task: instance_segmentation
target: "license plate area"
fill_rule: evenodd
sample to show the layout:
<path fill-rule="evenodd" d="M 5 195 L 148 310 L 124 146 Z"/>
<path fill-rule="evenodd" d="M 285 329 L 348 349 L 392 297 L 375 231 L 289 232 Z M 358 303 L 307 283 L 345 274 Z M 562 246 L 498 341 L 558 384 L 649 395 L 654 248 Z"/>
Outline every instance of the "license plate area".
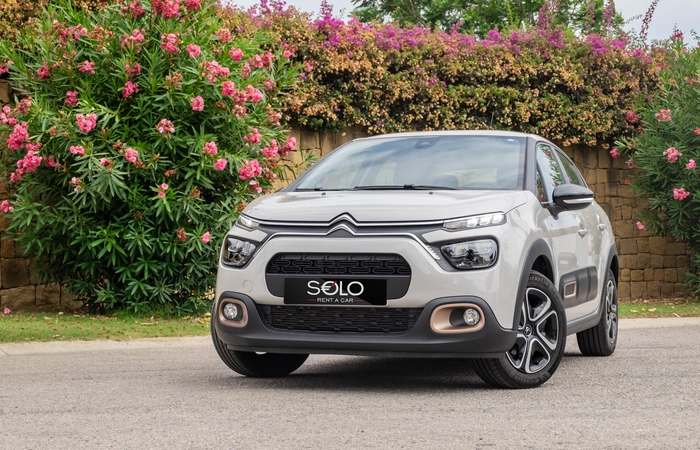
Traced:
<path fill-rule="evenodd" d="M 291 277 L 284 280 L 284 303 L 297 305 L 354 306 L 352 305 L 387 306 L 387 284 L 385 279 L 354 278 L 348 279 L 342 278 L 324 277 L 302 278 Z"/>

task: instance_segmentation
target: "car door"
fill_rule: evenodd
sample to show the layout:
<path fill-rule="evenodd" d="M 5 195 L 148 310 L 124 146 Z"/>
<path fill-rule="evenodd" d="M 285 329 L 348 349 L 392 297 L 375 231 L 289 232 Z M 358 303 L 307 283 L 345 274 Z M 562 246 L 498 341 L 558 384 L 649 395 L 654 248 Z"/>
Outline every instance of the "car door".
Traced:
<path fill-rule="evenodd" d="M 597 299 L 599 280 L 603 280 L 605 275 L 601 271 L 606 265 L 606 261 L 602 261 L 602 246 L 608 232 L 607 225 L 599 206 L 594 202 L 584 209 L 577 211 L 582 217 L 585 228 L 579 231 L 584 235 L 588 250 L 586 265 L 589 271 L 589 294 L 583 298 L 578 299 L 579 304 L 593 302 L 587 307 L 579 307 L 583 310 L 582 314 L 593 312 L 597 307 L 597 303 L 592 301 Z M 570 158 L 560 150 L 555 148 L 556 153 L 560 161 L 567 183 L 588 187 L 580 172 Z"/>
<path fill-rule="evenodd" d="M 587 227 L 584 215 L 581 211 L 557 210 L 552 207 L 553 203 L 552 196 L 554 190 L 557 186 L 567 183 L 567 177 L 559 162 L 553 147 L 546 143 L 538 143 L 536 153 L 538 176 L 540 180 L 537 185 L 542 187 L 539 195 L 545 211 L 541 225 L 548 235 L 559 279 L 554 281 L 561 294 L 567 313 L 568 322 L 583 315 L 574 310 L 578 305 L 586 302 L 589 295 L 590 282 L 589 263 L 589 246 L 587 236 Z"/>

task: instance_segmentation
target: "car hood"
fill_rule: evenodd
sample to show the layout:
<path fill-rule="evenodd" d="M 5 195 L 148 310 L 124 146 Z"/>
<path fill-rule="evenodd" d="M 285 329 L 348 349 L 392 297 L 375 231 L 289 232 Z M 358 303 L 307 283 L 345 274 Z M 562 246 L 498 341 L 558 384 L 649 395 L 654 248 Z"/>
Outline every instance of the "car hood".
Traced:
<path fill-rule="evenodd" d="M 359 222 L 395 222 L 440 220 L 492 212 L 507 212 L 527 202 L 526 191 L 433 191 L 423 190 L 421 191 L 336 191 L 314 192 L 280 192 L 257 198 L 242 212 L 250 217 L 261 220 L 299 222 L 328 222 L 343 214 L 348 214 Z"/>

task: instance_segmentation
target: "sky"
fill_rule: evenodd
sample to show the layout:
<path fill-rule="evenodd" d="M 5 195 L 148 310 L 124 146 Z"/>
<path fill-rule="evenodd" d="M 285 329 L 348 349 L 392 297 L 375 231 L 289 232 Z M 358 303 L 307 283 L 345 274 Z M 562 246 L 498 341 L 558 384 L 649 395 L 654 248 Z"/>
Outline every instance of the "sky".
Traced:
<path fill-rule="evenodd" d="M 697 19 L 700 15 L 700 0 L 660 0 L 651 23 L 649 31 L 649 40 L 666 39 L 672 34 L 675 24 L 689 38 L 691 29 L 696 29 L 700 34 L 700 25 Z M 615 0 L 615 6 L 626 20 L 638 15 L 644 16 L 652 0 Z M 287 4 L 292 5 L 301 10 L 314 13 L 319 11 L 321 0 L 286 0 Z M 344 8 L 346 15 L 354 8 L 351 0 L 328 0 L 333 5 L 336 12 Z M 257 4 L 260 0 L 228 0 L 233 4 L 245 7 Z M 628 25 L 639 31 L 642 20 L 639 18 Z"/>

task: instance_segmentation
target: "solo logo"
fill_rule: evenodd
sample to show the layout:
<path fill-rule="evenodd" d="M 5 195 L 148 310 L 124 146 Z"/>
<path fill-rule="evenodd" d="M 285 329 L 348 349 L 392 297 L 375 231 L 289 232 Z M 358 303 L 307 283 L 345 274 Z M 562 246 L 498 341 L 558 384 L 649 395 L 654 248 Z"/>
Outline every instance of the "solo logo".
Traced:
<path fill-rule="evenodd" d="M 307 292 L 309 295 L 316 296 L 322 292 L 328 296 L 351 296 L 358 297 L 362 295 L 364 291 L 364 287 L 362 283 L 358 281 L 352 281 L 346 284 L 342 281 L 339 282 L 335 281 L 326 281 L 322 283 L 316 280 L 310 280 L 307 284 L 308 289 Z"/>

